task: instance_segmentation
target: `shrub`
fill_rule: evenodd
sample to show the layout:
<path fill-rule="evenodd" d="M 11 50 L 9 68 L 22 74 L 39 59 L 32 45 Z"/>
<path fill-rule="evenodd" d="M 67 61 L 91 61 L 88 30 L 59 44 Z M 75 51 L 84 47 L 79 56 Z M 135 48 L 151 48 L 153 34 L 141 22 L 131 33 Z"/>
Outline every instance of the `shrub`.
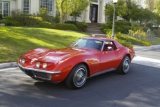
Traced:
<path fill-rule="evenodd" d="M 133 48 L 133 45 L 128 42 L 126 42 L 126 41 L 121 39 L 115 38 L 116 40 L 124 46 L 125 46 L 131 49 Z"/>
<path fill-rule="evenodd" d="M 41 8 L 40 11 L 40 13 L 37 13 L 37 16 L 42 17 L 43 21 L 53 22 L 51 23 L 55 22 L 53 23 L 58 23 L 60 18 L 59 16 L 53 17 L 54 16 L 50 16 L 49 17 L 48 12 L 46 8 Z"/>
<path fill-rule="evenodd" d="M 121 36 L 123 34 L 119 33 L 116 35 L 115 40 L 116 40 L 124 46 L 128 47 L 129 48 L 133 48 L 133 45 L 129 44 L 131 43 L 129 42 L 128 41 L 123 39 L 124 38 L 118 38 L 117 36 L 120 35 Z M 109 29 L 107 31 L 107 38 L 112 38 L 112 31 L 113 30 Z"/>
<path fill-rule="evenodd" d="M 15 26 L 16 24 L 17 23 L 9 20 L 5 20 L 2 22 L 4 22 L 6 26 Z"/>
<path fill-rule="evenodd" d="M 112 29 L 112 22 L 108 22 L 108 23 L 102 25 L 101 30 L 105 35 L 107 33 L 107 29 Z"/>
<path fill-rule="evenodd" d="M 144 46 L 151 46 L 151 43 L 147 41 L 140 41 L 142 42 Z"/>
<path fill-rule="evenodd" d="M 77 21 L 67 21 L 65 23 L 77 25 L 76 24 Z"/>
<path fill-rule="evenodd" d="M 52 28 L 53 26 L 53 24 L 49 22 L 45 21 L 41 21 L 40 23 L 35 26 L 35 27 L 48 28 Z"/>
<path fill-rule="evenodd" d="M 1 13 L 0 15 L 0 19 L 1 21 L 3 17 Z"/>
<path fill-rule="evenodd" d="M 137 45 L 145 46 L 149 46 L 152 44 L 150 42 L 142 40 L 137 39 L 133 37 L 127 35 L 123 35 L 120 33 L 119 32 L 116 36 L 117 38 L 125 41 L 132 44 Z"/>
<path fill-rule="evenodd" d="M 36 26 L 40 24 L 38 23 L 41 23 L 43 21 L 41 17 L 40 17 L 31 16 L 22 14 L 18 16 L 10 16 L 6 17 L 7 22 L 8 21 L 12 21 L 12 23 L 16 23 L 12 25 L 15 26 L 13 25 L 18 26 Z"/>
<path fill-rule="evenodd" d="M 128 32 L 131 28 L 131 23 L 130 22 L 122 21 L 116 21 L 115 24 L 115 32 L 119 33 L 117 32 L 119 32 L 127 34 Z M 104 33 L 106 33 L 107 29 L 112 29 L 112 22 L 109 22 L 107 23 L 103 25 L 102 24 L 101 31 Z"/>
<path fill-rule="evenodd" d="M 129 34 L 128 33 L 131 28 L 131 23 L 130 22 L 122 21 L 117 21 L 115 24 L 115 32 L 120 32 L 125 34 Z"/>
<path fill-rule="evenodd" d="M 146 40 L 147 35 L 143 30 L 139 30 L 135 31 L 129 30 L 129 35 L 130 35 L 140 40 Z"/>
<path fill-rule="evenodd" d="M 79 31 L 81 31 L 85 32 L 87 28 L 88 24 L 87 26 L 87 23 L 83 22 L 77 22 L 76 25 Z"/>
<path fill-rule="evenodd" d="M 112 38 L 112 29 L 106 29 L 106 32 L 107 38 Z"/>
<path fill-rule="evenodd" d="M 88 24 L 87 26 L 87 23 L 83 22 L 69 21 L 64 22 L 67 23 L 76 25 L 76 27 L 77 27 L 79 31 L 85 32 L 87 28 Z"/>
<path fill-rule="evenodd" d="M 4 20 L 0 20 L 0 23 L 5 23 Z"/>
<path fill-rule="evenodd" d="M 6 15 L 5 20 L 13 20 L 13 16 L 7 16 Z"/>
<path fill-rule="evenodd" d="M 136 31 L 141 29 L 142 30 L 143 29 L 140 24 L 135 22 L 131 22 L 131 29 L 132 31 Z"/>
<path fill-rule="evenodd" d="M 155 29 L 151 32 L 154 32 L 152 33 L 158 37 L 160 37 L 160 29 Z"/>
<path fill-rule="evenodd" d="M 67 30 L 78 31 L 78 28 L 73 24 L 60 23 L 56 24 L 51 28 L 63 30 Z"/>

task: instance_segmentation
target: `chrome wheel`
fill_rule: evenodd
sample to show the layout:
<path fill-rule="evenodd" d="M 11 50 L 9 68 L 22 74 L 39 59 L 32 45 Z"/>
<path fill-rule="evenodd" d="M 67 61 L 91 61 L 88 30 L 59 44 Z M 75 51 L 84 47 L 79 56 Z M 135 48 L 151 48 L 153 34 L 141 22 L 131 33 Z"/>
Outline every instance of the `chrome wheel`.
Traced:
<path fill-rule="evenodd" d="M 129 71 L 130 65 L 129 67 L 130 63 L 130 59 L 127 57 L 126 56 L 123 62 L 123 72 L 126 73 Z"/>
<path fill-rule="evenodd" d="M 65 82 L 68 88 L 74 89 L 78 89 L 83 87 L 86 82 L 88 74 L 88 72 L 87 67 L 83 64 L 79 64 L 77 65 L 72 69 L 70 73 L 65 80 Z"/>
<path fill-rule="evenodd" d="M 117 73 L 123 74 L 127 74 L 129 72 L 130 66 L 130 60 L 129 56 L 126 55 L 123 59 L 120 65 L 117 70 L 119 72 Z"/>
<path fill-rule="evenodd" d="M 87 77 L 87 72 L 85 68 L 80 68 L 76 70 L 73 78 L 73 82 L 76 87 L 80 87 L 84 85 L 86 81 Z"/>

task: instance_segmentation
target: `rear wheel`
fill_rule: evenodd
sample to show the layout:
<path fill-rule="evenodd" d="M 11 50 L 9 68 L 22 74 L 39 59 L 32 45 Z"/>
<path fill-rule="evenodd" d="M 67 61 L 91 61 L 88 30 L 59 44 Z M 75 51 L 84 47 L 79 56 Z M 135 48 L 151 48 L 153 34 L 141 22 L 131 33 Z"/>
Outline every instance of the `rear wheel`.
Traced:
<path fill-rule="evenodd" d="M 87 78 L 87 76 L 88 72 L 86 66 L 84 64 L 80 64 L 76 66 L 72 69 L 72 70 L 68 76 L 65 81 L 65 83 L 67 86 L 68 87 L 73 89 L 74 88 L 79 88 L 83 87 L 86 82 Z"/>
<path fill-rule="evenodd" d="M 125 56 L 122 61 L 118 69 L 118 73 L 123 74 L 125 74 L 129 72 L 130 64 L 130 58 L 127 56 Z"/>

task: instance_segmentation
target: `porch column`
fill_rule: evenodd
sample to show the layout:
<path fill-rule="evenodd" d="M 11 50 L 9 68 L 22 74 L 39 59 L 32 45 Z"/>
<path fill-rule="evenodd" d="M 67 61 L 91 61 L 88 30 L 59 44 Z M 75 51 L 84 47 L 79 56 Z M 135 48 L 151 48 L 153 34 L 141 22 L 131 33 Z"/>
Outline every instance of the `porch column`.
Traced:
<path fill-rule="evenodd" d="M 90 18 L 89 20 L 90 14 L 90 5 L 86 8 L 84 18 L 84 22 L 89 23 L 91 23 Z"/>
<path fill-rule="evenodd" d="M 99 15 L 99 23 L 105 23 L 105 4 L 106 6 L 105 0 L 100 0 L 99 8 L 100 6 L 99 11 L 100 14 Z"/>

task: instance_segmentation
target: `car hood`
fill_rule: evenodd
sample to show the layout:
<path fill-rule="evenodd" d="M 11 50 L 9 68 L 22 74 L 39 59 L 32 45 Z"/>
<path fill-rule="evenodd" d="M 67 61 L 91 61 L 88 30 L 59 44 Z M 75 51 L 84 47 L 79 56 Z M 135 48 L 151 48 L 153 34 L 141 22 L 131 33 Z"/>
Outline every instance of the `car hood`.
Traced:
<path fill-rule="evenodd" d="M 33 61 L 32 62 L 36 61 L 39 60 L 37 61 L 47 62 L 58 63 L 56 62 L 60 61 L 70 58 L 79 54 L 88 53 L 89 55 L 90 51 L 89 50 L 91 49 L 82 49 L 69 47 L 69 48 L 58 49 L 56 50 L 41 48 L 35 49 L 31 51 L 24 55 L 24 57 L 29 59 Z"/>

